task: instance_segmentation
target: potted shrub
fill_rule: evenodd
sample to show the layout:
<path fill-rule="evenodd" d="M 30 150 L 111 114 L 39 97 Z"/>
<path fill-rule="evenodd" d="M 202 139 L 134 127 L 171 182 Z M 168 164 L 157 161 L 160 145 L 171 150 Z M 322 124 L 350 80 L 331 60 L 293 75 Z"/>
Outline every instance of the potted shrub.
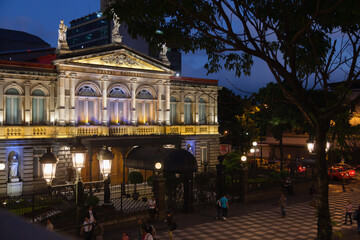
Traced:
<path fill-rule="evenodd" d="M 129 182 L 132 184 L 134 184 L 134 192 L 132 196 L 134 200 L 137 200 L 138 199 L 140 194 L 136 191 L 136 184 L 142 183 L 143 181 L 143 177 L 141 173 L 137 171 L 134 171 L 130 173 L 128 177 L 129 178 Z"/>

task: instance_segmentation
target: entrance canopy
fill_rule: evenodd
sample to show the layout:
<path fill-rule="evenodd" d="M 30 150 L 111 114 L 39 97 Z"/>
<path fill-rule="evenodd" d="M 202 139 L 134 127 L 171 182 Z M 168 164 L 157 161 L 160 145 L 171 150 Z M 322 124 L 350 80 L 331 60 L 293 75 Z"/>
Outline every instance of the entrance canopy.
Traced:
<path fill-rule="evenodd" d="M 160 162 L 162 163 L 163 167 L 162 171 L 167 172 L 175 173 L 196 172 L 198 168 L 196 160 L 194 156 L 189 152 L 183 149 L 170 149 L 158 147 L 141 146 L 133 148 L 130 152 L 125 163 L 125 166 L 138 169 L 151 170 L 155 170 L 155 163 Z"/>

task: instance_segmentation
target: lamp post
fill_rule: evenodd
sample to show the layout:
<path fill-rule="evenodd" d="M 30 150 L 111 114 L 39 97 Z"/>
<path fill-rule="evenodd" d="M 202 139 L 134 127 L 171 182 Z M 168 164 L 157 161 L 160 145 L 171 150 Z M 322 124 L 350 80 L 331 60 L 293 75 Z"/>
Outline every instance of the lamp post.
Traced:
<path fill-rule="evenodd" d="M 159 161 L 154 164 L 154 169 L 157 173 L 157 176 L 154 177 L 153 182 L 154 194 L 157 204 L 159 211 L 159 219 L 165 219 L 166 214 L 165 213 L 165 179 L 162 175 L 161 172 L 163 169 L 163 163 L 160 161 Z"/>
<path fill-rule="evenodd" d="M 70 150 L 72 155 L 73 166 L 75 167 L 76 171 L 76 179 L 75 183 L 76 187 L 76 203 L 78 206 L 82 205 L 83 193 L 83 189 L 81 177 L 81 170 L 84 166 L 85 162 L 86 154 L 88 150 L 85 145 L 81 143 L 81 139 L 79 138 L 75 144 L 71 146 Z"/>
<path fill-rule="evenodd" d="M 244 155 L 240 157 L 241 163 L 241 167 L 242 165 L 240 172 L 240 198 L 242 202 L 246 202 L 246 196 L 248 192 L 248 174 L 246 165 L 247 157 Z"/>
<path fill-rule="evenodd" d="M 114 155 L 110 150 L 109 151 L 107 146 L 103 146 L 102 150 L 97 154 L 97 157 L 99 161 L 100 169 L 104 179 L 104 203 L 106 204 L 110 204 L 110 189 L 109 185 L 110 185 L 109 175 L 111 172 L 111 168 L 113 158 L 114 160 Z"/>
<path fill-rule="evenodd" d="M 252 148 L 250 149 L 250 153 L 254 154 L 253 155 L 253 161 L 251 165 L 251 168 L 253 168 L 255 163 L 255 150 L 256 149 Z"/>
<path fill-rule="evenodd" d="M 51 187 L 52 180 L 54 179 L 56 171 L 56 165 L 58 161 L 58 160 L 54 153 L 53 154 L 50 147 L 48 147 L 47 152 L 43 155 L 40 157 L 39 161 L 41 165 L 43 173 L 43 177 L 46 181 L 49 187 L 50 185 Z"/>

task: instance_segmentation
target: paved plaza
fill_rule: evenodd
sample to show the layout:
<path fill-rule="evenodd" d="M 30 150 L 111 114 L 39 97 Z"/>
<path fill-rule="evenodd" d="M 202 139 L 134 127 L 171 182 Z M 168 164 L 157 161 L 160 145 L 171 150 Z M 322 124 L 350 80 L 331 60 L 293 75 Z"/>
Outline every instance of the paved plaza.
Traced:
<path fill-rule="evenodd" d="M 288 205 L 286 209 L 287 217 L 281 217 L 280 210 L 275 199 L 263 203 L 263 202 L 244 204 L 237 204 L 230 207 L 230 213 L 227 221 L 215 221 L 216 209 L 209 209 L 199 210 L 191 214 L 181 214 L 175 217 L 178 224 L 178 228 L 174 233 L 174 239 L 184 240 L 197 239 L 229 239 L 239 240 L 281 239 L 287 240 L 298 239 L 314 239 L 316 236 L 316 211 L 314 206 L 314 202 L 308 194 L 299 195 L 301 194 L 288 197 Z M 355 210 L 360 203 L 360 190 L 357 181 L 348 186 L 347 191 L 343 192 L 340 184 L 330 185 L 330 208 L 332 219 L 336 224 L 333 231 L 338 231 L 344 234 L 344 239 L 360 239 L 356 230 L 356 221 L 351 225 L 343 225 L 344 221 L 344 212 L 346 201 L 349 200 L 353 203 Z M 164 223 L 159 223 L 155 225 L 158 229 L 157 240 L 168 239 L 168 234 Z M 137 239 L 136 229 L 128 231 L 133 239 Z M 121 239 L 110 233 L 105 239 Z"/>

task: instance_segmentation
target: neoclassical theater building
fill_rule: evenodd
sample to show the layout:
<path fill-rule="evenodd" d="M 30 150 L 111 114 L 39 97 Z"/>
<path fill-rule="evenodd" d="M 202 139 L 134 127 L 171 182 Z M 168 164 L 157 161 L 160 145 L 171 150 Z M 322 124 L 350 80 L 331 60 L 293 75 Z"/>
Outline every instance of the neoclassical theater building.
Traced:
<path fill-rule="evenodd" d="M 56 58 L 51 64 L 7 61 L 0 59 L 0 195 L 18 194 L 40 190 L 46 186 L 39 160 L 49 146 L 58 158 L 56 176 L 53 182 L 59 184 L 74 180 L 74 174 L 70 147 L 78 137 L 88 148 L 86 163 L 81 173 L 83 181 L 94 181 L 102 179 L 97 156 L 103 145 L 109 146 L 115 155 L 110 175 L 112 184 L 121 184 L 131 170 L 124 167 L 124 157 L 133 146 L 150 146 L 159 147 L 170 146 L 190 151 L 196 158 L 199 171 L 214 166 L 217 162 L 219 151 L 219 140 L 217 110 L 218 80 L 178 77 L 168 66 L 168 62 L 151 58 L 120 43 L 114 43 L 107 45 L 71 51 L 60 43 Z M 11 166 L 15 160 L 17 166 Z"/>

